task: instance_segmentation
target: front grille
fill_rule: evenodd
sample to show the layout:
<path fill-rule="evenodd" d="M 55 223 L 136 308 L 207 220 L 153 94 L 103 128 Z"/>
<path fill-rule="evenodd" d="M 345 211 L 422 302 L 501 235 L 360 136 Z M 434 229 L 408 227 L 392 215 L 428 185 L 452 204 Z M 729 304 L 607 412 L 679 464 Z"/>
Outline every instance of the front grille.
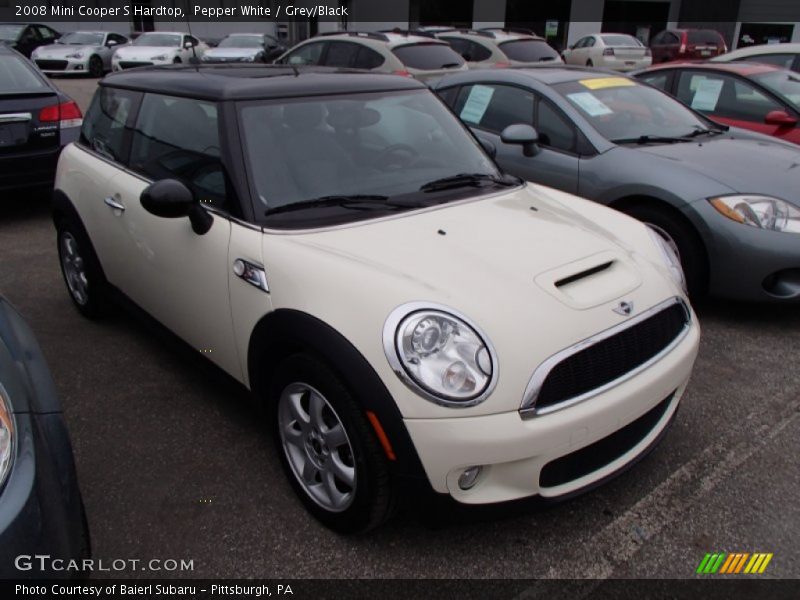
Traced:
<path fill-rule="evenodd" d="M 677 302 L 635 324 L 568 356 L 552 368 L 546 376 L 535 401 L 535 411 L 551 407 L 591 392 L 624 376 L 652 359 L 670 345 L 684 330 L 688 321 L 688 313 L 682 303 Z"/>
<path fill-rule="evenodd" d="M 598 470 L 609 464 L 632 449 L 638 444 L 650 433 L 660 420 L 666 411 L 675 393 L 674 391 L 668 397 L 637 419 L 608 436 L 575 452 L 568 454 L 548 463 L 542 468 L 539 479 L 540 487 L 553 487 L 573 481 Z"/>
<path fill-rule="evenodd" d="M 120 68 L 125 69 L 140 67 L 147 66 L 151 66 L 154 64 L 151 62 L 147 62 L 125 61 L 120 61 L 119 64 Z"/>
<path fill-rule="evenodd" d="M 38 59 L 34 61 L 40 69 L 45 70 L 66 70 L 69 61 L 64 60 L 52 60 Z"/>

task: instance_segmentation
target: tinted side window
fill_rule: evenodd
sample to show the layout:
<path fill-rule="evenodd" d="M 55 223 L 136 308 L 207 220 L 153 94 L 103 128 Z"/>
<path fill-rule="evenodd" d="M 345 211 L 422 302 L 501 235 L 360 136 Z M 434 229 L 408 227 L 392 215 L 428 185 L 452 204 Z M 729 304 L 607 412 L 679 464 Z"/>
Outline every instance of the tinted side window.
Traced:
<path fill-rule="evenodd" d="M 726 118 L 762 122 L 769 112 L 775 110 L 783 110 L 782 106 L 763 94 L 750 84 L 731 76 L 712 73 L 701 73 L 685 71 L 680 74 L 677 95 L 679 99 L 699 112 Z"/>
<path fill-rule="evenodd" d="M 663 44 L 665 40 L 666 36 L 666 32 L 661 32 L 653 37 L 651 40 L 651 45 L 656 45 Z"/>
<path fill-rule="evenodd" d="M 469 42 L 470 48 L 471 60 L 477 62 L 485 61 L 489 59 L 491 55 L 491 51 L 487 48 L 479 43 L 473 42 Z"/>
<path fill-rule="evenodd" d="M 226 208 L 226 181 L 220 155 L 220 147 L 216 105 L 208 102 L 151 94 L 145 94 L 133 132 L 130 163 L 132 169 L 153 180 L 175 178 L 184 182 L 201 200 L 221 208 Z"/>
<path fill-rule="evenodd" d="M 323 48 L 323 43 L 320 42 L 306 44 L 294 51 L 281 61 L 283 64 L 300 65 L 317 65 L 319 63 Z"/>
<path fill-rule="evenodd" d="M 356 55 L 359 49 L 359 45 L 349 42 L 330 42 L 328 46 L 328 50 L 326 54 L 324 64 L 333 67 L 351 67 L 355 60 Z"/>
<path fill-rule="evenodd" d="M 35 29 L 37 29 L 43 41 L 47 42 L 56 39 L 55 33 L 49 28 L 45 26 L 39 26 Z"/>
<path fill-rule="evenodd" d="M 532 124 L 533 116 L 534 97 L 532 93 L 524 89 L 502 85 L 473 85 L 462 88 L 453 110 L 464 122 L 498 133 L 509 125 L 519 123 Z"/>
<path fill-rule="evenodd" d="M 111 160 L 125 163 L 127 158 L 127 147 L 129 132 L 126 125 L 133 106 L 138 94 L 122 90 L 102 86 L 95 95 L 91 105 L 84 118 L 80 139 L 81 143 L 101 155 Z"/>
<path fill-rule="evenodd" d="M 381 55 L 373 50 L 362 45 L 359 49 L 353 66 L 356 68 L 365 69 L 373 69 L 381 66 L 385 61 Z"/>
<path fill-rule="evenodd" d="M 464 62 L 463 58 L 458 54 L 447 44 L 433 43 L 417 43 L 396 47 L 392 51 L 397 57 L 406 67 L 421 70 L 432 70 L 462 65 Z"/>
<path fill-rule="evenodd" d="M 668 78 L 668 72 L 660 72 L 658 73 L 649 74 L 639 77 L 640 80 L 645 82 L 650 85 L 666 91 Z"/>
<path fill-rule="evenodd" d="M 541 145 L 555 149 L 569 152 L 574 151 L 576 138 L 575 129 L 554 107 L 544 100 L 540 100 L 538 106 L 537 123 L 536 127 L 539 135 Z"/>
<path fill-rule="evenodd" d="M 113 33 L 108 34 L 108 40 L 117 42 L 119 44 L 124 44 L 128 42 L 127 38 L 121 35 Z"/>
<path fill-rule="evenodd" d="M 743 58 L 744 61 L 760 63 L 771 64 L 787 69 L 791 69 L 795 56 L 792 54 L 765 54 L 761 55 L 756 55 Z"/>

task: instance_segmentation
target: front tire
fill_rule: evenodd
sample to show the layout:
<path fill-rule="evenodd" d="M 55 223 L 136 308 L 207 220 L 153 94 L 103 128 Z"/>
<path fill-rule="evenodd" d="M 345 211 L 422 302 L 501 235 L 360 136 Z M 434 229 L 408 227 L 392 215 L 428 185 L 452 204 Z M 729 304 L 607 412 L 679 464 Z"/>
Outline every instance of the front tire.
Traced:
<path fill-rule="evenodd" d="M 270 389 L 270 397 L 274 410 L 274 438 L 284 471 L 294 490 L 309 512 L 326 526 L 340 533 L 358 533 L 374 528 L 390 517 L 394 506 L 394 494 L 386 458 L 361 408 L 338 376 L 325 364 L 310 355 L 297 354 L 288 358 L 278 367 Z"/>
<path fill-rule="evenodd" d="M 593 67 L 594 65 L 592 60 L 590 59 L 588 59 L 586 65 L 588 67 Z"/>
<path fill-rule="evenodd" d="M 180 57 L 175 57 L 173 61 L 173 64 L 182 64 L 182 61 Z"/>
<path fill-rule="evenodd" d="M 82 228 L 76 225 L 72 219 L 64 218 L 57 222 L 57 241 L 60 266 L 69 295 L 75 306 L 82 315 L 91 319 L 96 319 L 104 314 L 107 304 L 104 292 L 105 280 L 98 260 L 89 241 Z"/>
<path fill-rule="evenodd" d="M 89 60 L 88 67 L 89 73 L 92 77 L 99 78 L 103 77 L 104 72 L 104 68 L 102 60 L 99 56 L 93 55 Z"/>

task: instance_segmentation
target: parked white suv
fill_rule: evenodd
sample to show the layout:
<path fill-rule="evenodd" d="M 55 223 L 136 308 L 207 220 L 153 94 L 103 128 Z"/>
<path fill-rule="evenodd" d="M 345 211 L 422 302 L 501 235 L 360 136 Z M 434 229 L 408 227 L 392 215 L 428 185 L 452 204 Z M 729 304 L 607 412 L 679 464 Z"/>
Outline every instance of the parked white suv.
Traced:
<path fill-rule="evenodd" d="M 95 318 L 113 298 L 129 299 L 248 388 L 273 416 L 273 437 L 289 480 L 308 509 L 326 525 L 346 533 L 368 529 L 388 518 L 399 492 L 417 481 L 464 504 L 482 504 L 538 495 L 556 499 L 584 490 L 622 470 L 656 444 L 673 417 L 686 387 L 698 348 L 699 328 L 685 295 L 677 256 L 641 223 L 594 203 L 503 174 L 459 120 L 422 84 L 409 78 L 315 68 L 200 66 L 145 69 L 105 77 L 86 115 L 81 139 L 61 153 L 55 188 L 54 218 L 61 266 L 70 296 L 80 313 Z M 530 126 L 511 125 L 502 135 L 525 153 L 536 151 Z"/>

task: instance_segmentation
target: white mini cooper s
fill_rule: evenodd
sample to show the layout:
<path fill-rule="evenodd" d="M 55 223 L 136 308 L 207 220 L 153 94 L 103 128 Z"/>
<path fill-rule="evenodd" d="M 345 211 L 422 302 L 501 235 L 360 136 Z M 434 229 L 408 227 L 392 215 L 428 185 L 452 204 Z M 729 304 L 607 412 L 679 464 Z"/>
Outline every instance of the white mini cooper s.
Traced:
<path fill-rule="evenodd" d="M 274 439 L 290 483 L 312 514 L 338 532 L 364 531 L 387 519 L 399 493 L 416 481 L 464 504 L 486 504 L 534 496 L 561 498 L 592 487 L 629 466 L 656 444 L 675 415 L 698 351 L 699 327 L 686 297 L 678 259 L 665 243 L 639 222 L 597 204 L 505 175 L 460 121 L 422 84 L 406 77 L 287 66 L 176 66 L 113 73 L 102 81 L 86 115 L 80 139 L 61 153 L 55 188 L 54 217 L 60 261 L 68 291 L 79 312 L 95 318 L 110 300 L 128 299 L 251 390 L 270 412 Z M 518 144 L 520 153 L 536 152 L 534 129 L 509 122 L 502 139 Z"/>

